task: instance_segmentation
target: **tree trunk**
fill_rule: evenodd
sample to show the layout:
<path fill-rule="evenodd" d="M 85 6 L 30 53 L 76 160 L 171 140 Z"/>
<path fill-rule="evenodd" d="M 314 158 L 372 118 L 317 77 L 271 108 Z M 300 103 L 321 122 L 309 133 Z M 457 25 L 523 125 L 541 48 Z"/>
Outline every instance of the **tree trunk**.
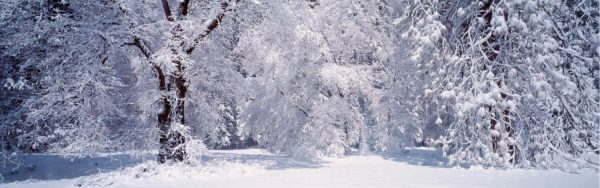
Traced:
<path fill-rule="evenodd" d="M 168 161 L 177 162 L 183 161 L 187 158 L 186 149 L 186 138 L 184 134 L 186 124 L 185 119 L 185 99 L 187 91 L 186 79 L 184 74 L 185 68 L 183 61 L 182 63 L 183 57 L 187 55 L 180 49 L 183 40 L 182 33 L 183 31 L 181 25 L 176 25 L 172 31 L 173 37 L 171 38 L 170 47 L 171 51 L 175 54 L 175 58 L 171 62 L 176 65 L 177 69 L 173 72 L 168 73 L 168 79 L 165 77 L 163 72 L 158 67 L 159 75 L 159 87 L 164 96 L 162 96 L 163 110 L 158 115 L 158 124 L 160 132 L 159 139 L 160 148 L 158 158 L 160 163 L 170 162 Z"/>
<path fill-rule="evenodd" d="M 507 108 L 502 110 L 502 114 L 498 114 L 494 111 L 492 106 L 488 106 L 489 112 L 493 115 L 490 119 L 490 128 L 492 131 L 496 131 L 500 133 L 504 131 L 508 132 L 508 137 L 512 137 L 513 131 L 510 120 L 510 110 Z M 484 4 L 480 8 L 480 16 L 485 19 L 485 27 L 482 29 L 484 30 L 488 29 L 491 33 L 493 29 L 491 23 L 493 16 L 493 7 L 499 2 L 496 0 L 483 0 Z M 489 61 L 496 61 L 498 55 L 497 52 L 500 51 L 500 47 L 497 43 L 498 40 L 496 34 L 492 33 L 486 42 L 482 43 L 483 48 L 484 46 L 485 55 Z M 492 148 L 493 152 L 498 153 L 499 148 L 499 144 L 501 140 L 502 135 L 492 135 Z M 510 161 L 513 162 L 514 150 L 514 146 L 508 142 L 508 152 L 511 157 Z M 500 75 L 501 72 L 500 68 L 494 67 L 486 67 L 486 69 L 490 69 L 494 75 Z M 498 124 L 499 120 L 503 122 L 505 126 L 505 130 L 501 130 L 498 128 Z M 502 87 L 503 82 L 503 78 L 499 78 L 496 82 L 498 87 Z M 508 100 L 508 95 L 502 91 L 501 96 L 504 101 Z"/>
<path fill-rule="evenodd" d="M 171 83 L 168 84 L 166 88 L 166 93 L 171 93 L 169 92 L 176 88 L 177 93 L 176 97 L 170 96 L 166 94 L 162 96 L 163 109 L 158 115 L 158 125 L 160 133 L 159 137 L 160 151 L 159 149 L 158 159 L 159 163 L 163 163 L 171 161 L 174 162 L 179 162 L 183 161 L 187 158 L 186 153 L 186 146 L 185 148 L 186 139 L 182 132 L 181 127 L 173 127 L 176 126 L 185 126 L 185 97 L 187 89 L 185 85 L 185 80 L 181 70 L 181 74 L 173 76 L 169 76 Z M 178 68 L 180 66 L 183 71 L 183 67 L 180 62 Z M 175 87 L 172 86 L 174 81 Z"/>
<path fill-rule="evenodd" d="M 230 2 L 238 2 L 239 0 L 229 0 L 221 3 L 221 11 L 208 25 L 204 32 L 195 38 L 193 42 L 187 50 L 183 49 L 183 29 L 180 24 L 176 24 L 171 32 L 173 37 L 169 43 L 169 47 L 175 58 L 170 61 L 178 68 L 173 72 L 169 72 L 165 73 L 159 65 L 153 65 L 159 77 L 159 88 L 163 95 L 161 99 L 163 110 L 158 114 L 159 140 L 160 148 L 158 156 L 159 163 L 174 162 L 179 162 L 183 161 L 187 158 L 186 149 L 186 141 L 185 103 L 185 99 L 187 92 L 187 88 L 185 74 L 185 68 L 184 59 L 191 55 L 198 44 L 215 29 L 219 26 L 225 14 L 229 10 Z M 168 0 L 162 0 L 162 4 L 166 18 L 169 22 L 175 22 L 175 18 L 171 11 Z M 179 17 L 183 18 L 188 15 L 190 0 L 185 0 L 179 3 Z M 149 58 L 149 51 L 145 49 L 139 40 L 133 43 Z"/>

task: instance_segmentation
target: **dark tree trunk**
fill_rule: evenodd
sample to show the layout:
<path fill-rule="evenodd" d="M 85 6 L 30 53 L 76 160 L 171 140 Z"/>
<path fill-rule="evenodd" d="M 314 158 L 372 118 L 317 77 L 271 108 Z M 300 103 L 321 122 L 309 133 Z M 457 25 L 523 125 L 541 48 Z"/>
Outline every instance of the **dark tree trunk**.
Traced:
<path fill-rule="evenodd" d="M 162 0 L 162 4 L 165 15 L 167 20 L 170 21 L 174 21 L 173 15 L 172 15 L 168 1 L 169 0 Z"/>
<path fill-rule="evenodd" d="M 184 100 L 187 89 L 183 75 L 182 73 L 177 76 L 169 76 L 171 83 L 167 84 L 166 87 L 161 87 L 161 91 L 168 93 L 174 89 L 177 89 L 177 97 L 169 96 L 166 94 L 162 96 L 162 111 L 158 114 L 159 140 L 160 148 L 158 158 L 159 163 L 164 163 L 169 161 L 178 162 L 184 161 L 186 157 L 185 147 L 186 139 L 180 130 L 173 129 L 175 125 L 184 126 L 185 124 L 185 102 Z M 159 78 L 161 85 L 165 81 L 165 77 L 159 73 Z M 175 87 L 173 87 L 172 81 L 175 81 Z"/>
<path fill-rule="evenodd" d="M 187 157 L 185 148 L 186 138 L 183 134 L 183 127 L 173 127 L 176 126 L 185 126 L 185 99 L 187 92 L 187 87 L 184 73 L 185 67 L 182 60 L 185 55 L 180 48 L 183 42 L 182 29 L 181 25 L 176 25 L 172 31 L 173 36 L 170 47 L 176 58 L 172 60 L 172 63 L 176 65 L 177 69 L 175 72 L 170 72 L 167 80 L 163 73 L 159 73 L 159 87 L 163 94 L 162 99 L 163 107 L 163 111 L 158 114 L 158 121 L 160 133 L 159 143 L 160 145 L 160 149 L 158 158 L 160 163 L 164 163 L 169 161 L 178 162 L 184 161 Z"/>
<path fill-rule="evenodd" d="M 173 126 L 185 126 L 185 99 L 187 92 L 187 88 L 184 71 L 185 67 L 181 59 L 177 58 L 172 61 L 178 69 L 174 72 L 164 72 L 160 66 L 154 62 L 152 62 L 151 53 L 145 46 L 143 42 L 139 37 L 135 36 L 133 42 L 125 44 L 137 47 L 148 60 L 150 60 L 159 82 L 159 89 L 163 94 L 160 100 L 162 109 L 157 116 L 159 132 L 159 150 L 158 159 L 159 163 L 165 163 L 170 161 L 175 162 L 179 162 L 183 161 L 187 158 L 185 147 L 186 139 L 182 132 L 182 127 L 176 128 Z M 181 44 L 182 38 L 182 30 L 180 25 L 176 25 L 173 30 L 174 37 L 172 39 L 173 44 Z M 187 54 L 177 49 L 180 45 L 169 46 L 176 57 L 181 57 Z"/>
<path fill-rule="evenodd" d="M 221 7 L 221 12 L 210 23 L 203 33 L 196 38 L 187 50 L 184 49 L 183 32 L 182 25 L 176 24 L 171 32 L 173 37 L 170 40 L 169 47 L 175 58 L 171 62 L 178 68 L 173 72 L 164 72 L 158 65 L 154 65 L 159 81 L 159 88 L 163 95 L 161 98 L 162 106 L 162 111 L 158 114 L 159 140 L 160 148 L 158 156 L 159 163 L 174 162 L 180 162 L 186 160 L 187 156 L 186 151 L 186 137 L 184 134 L 186 124 L 185 119 L 185 98 L 187 93 L 187 89 L 184 59 L 191 55 L 197 44 L 215 29 L 217 28 L 225 15 L 232 0 L 222 2 Z M 169 22 L 174 22 L 176 18 L 172 13 L 169 5 L 168 0 L 162 0 L 162 4 L 166 18 Z M 179 5 L 179 12 L 178 17 L 183 18 L 188 15 L 190 0 L 184 0 Z M 133 42 L 149 59 L 149 51 L 145 49 L 139 40 Z"/>
<path fill-rule="evenodd" d="M 510 111 L 507 106 L 507 108 L 503 110 L 501 114 L 494 112 L 492 105 L 487 107 L 492 115 L 490 122 L 490 129 L 494 131 L 498 131 L 500 134 L 504 131 L 508 132 L 508 136 L 512 138 L 513 132 L 512 126 L 510 120 Z M 480 16 L 484 18 L 485 22 L 485 26 L 482 30 L 490 30 L 486 32 L 492 32 L 493 29 L 491 23 L 493 17 L 494 5 L 498 4 L 499 1 L 495 0 L 483 0 L 484 4 L 480 8 Z M 497 44 L 498 38 L 497 34 L 492 33 L 488 40 L 481 45 L 484 47 L 485 55 L 490 61 L 496 61 L 498 53 L 501 49 L 499 44 Z M 499 143 L 501 140 L 501 135 L 492 135 L 492 147 L 493 151 L 497 153 L 499 149 Z M 503 72 L 501 68 L 493 67 L 491 66 L 484 69 L 490 69 L 495 75 L 499 75 Z M 511 156 L 511 162 L 513 161 L 512 156 L 514 156 L 514 146 L 509 143 L 508 146 L 508 151 Z M 498 124 L 500 120 L 505 126 L 505 130 L 498 130 Z M 502 87 L 503 81 L 502 77 L 496 81 L 497 87 Z M 502 100 L 508 100 L 508 95 L 502 91 L 501 96 Z"/>
<path fill-rule="evenodd" d="M 181 16 L 187 16 L 187 15 L 189 11 L 189 6 L 190 0 L 184 0 L 184 1 L 180 3 L 180 12 Z"/>
<path fill-rule="evenodd" d="M 178 130 L 173 129 L 175 125 L 180 124 L 179 126 L 185 126 L 184 109 L 185 103 L 183 99 L 178 96 L 177 98 L 172 98 L 174 97 L 164 95 L 162 98 L 163 107 L 163 111 L 158 114 L 158 124 L 160 132 L 159 139 L 160 148 L 158 156 L 158 160 L 161 164 L 169 161 L 178 162 L 184 161 L 186 158 L 185 146 L 186 140 L 185 136 Z M 185 91 L 178 91 L 178 93 L 185 93 Z M 172 103 L 176 103 L 173 108 Z"/>

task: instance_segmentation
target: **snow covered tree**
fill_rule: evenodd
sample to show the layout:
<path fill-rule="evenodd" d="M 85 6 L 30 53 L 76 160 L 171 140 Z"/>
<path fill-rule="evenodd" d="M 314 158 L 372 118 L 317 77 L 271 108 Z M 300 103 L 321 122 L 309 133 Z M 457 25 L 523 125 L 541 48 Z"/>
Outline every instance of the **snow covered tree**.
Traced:
<path fill-rule="evenodd" d="M 387 33 L 387 24 L 390 20 L 386 12 L 390 8 L 386 1 L 305 1 L 280 3 L 264 1 L 256 5 L 256 26 L 242 34 L 239 45 L 236 49 L 242 58 L 242 69 L 250 75 L 247 79 L 251 80 L 252 98 L 244 112 L 243 121 L 248 127 L 260 146 L 279 152 L 286 152 L 300 158 L 326 155 L 333 156 L 340 156 L 355 146 L 365 151 L 369 149 L 367 129 L 368 119 L 367 115 L 371 104 L 378 101 L 379 92 L 374 92 L 380 84 L 376 76 L 384 62 L 389 62 L 393 49 L 393 41 Z"/>
<path fill-rule="evenodd" d="M 29 98 L 20 109 L 26 112 L 24 120 L 7 119 L 3 122 L 17 122 L 21 127 L 3 126 L 3 134 L 17 135 L 19 144 L 37 151 L 51 150 L 58 152 L 70 152 L 75 153 L 104 150 L 120 147 L 141 147 L 136 144 L 153 145 L 146 137 L 155 135 L 161 137 L 157 141 L 161 149 L 159 155 L 159 162 L 181 161 L 186 158 L 185 146 L 190 129 L 186 124 L 186 99 L 189 85 L 198 90 L 203 84 L 190 84 L 187 78 L 203 79 L 196 74 L 207 69 L 195 69 L 201 71 L 186 71 L 186 67 L 192 66 L 191 54 L 203 46 L 202 41 L 221 24 L 226 13 L 231 12 L 237 1 L 225 1 L 206 5 L 190 5 L 190 1 L 177 2 L 177 13 L 173 14 L 170 5 L 171 1 L 145 2 L 108 1 L 79 1 L 75 2 L 59 1 L 11 1 L 6 3 L 1 20 L 8 26 L 3 34 L 15 40 L 2 40 L 3 59 L 15 59 L 24 64 L 22 69 L 30 67 L 37 72 L 31 83 L 35 96 Z M 193 15 L 199 19 L 189 19 L 190 10 L 207 8 L 214 7 L 204 16 L 212 18 L 204 19 L 199 15 Z M 159 134 L 141 126 L 114 126 L 120 124 L 132 125 L 156 122 Z M 21 83 L 29 83 L 26 79 L 14 84 L 14 75 L 10 85 L 5 84 L 9 90 Z M 157 115 L 155 121 L 148 121 L 147 115 Z M 28 24 L 8 25 L 20 21 Z M 203 105 L 196 103 L 199 100 L 189 100 L 194 105 Z M 17 117 L 17 111 L 11 111 L 12 117 Z M 206 112 L 206 108 L 200 108 L 199 113 Z M 209 119 L 222 118 L 208 115 Z M 140 120 L 131 121 L 136 115 Z M 158 5 L 163 9 L 154 9 Z M 153 81 L 156 85 L 147 85 Z M 131 104 L 137 100 L 137 106 Z"/>
<path fill-rule="evenodd" d="M 428 0 L 315 0 L 293 1 L 261 0 L 246 1 L 234 0 L 202 1 L 178 0 L 79 0 L 5 0 L 0 3 L 0 135 L 2 151 L 83 153 L 90 152 L 125 150 L 144 151 L 159 148 L 157 158 L 160 163 L 182 162 L 193 157 L 199 148 L 235 148 L 253 145 L 302 158 L 320 156 L 341 156 L 349 152 L 392 151 L 412 145 L 442 147 L 452 163 L 459 165 L 481 165 L 505 168 L 511 167 L 559 168 L 572 171 L 588 167 L 599 168 L 589 157 L 599 155 L 600 129 L 600 65 L 599 0 L 454 0 L 450 1 Z M 395 13 L 393 3 L 402 9 Z"/>
<path fill-rule="evenodd" d="M 20 83 L 28 83 L 31 94 L 21 93 L 29 96 L 18 106 L 27 112 L 11 122 L 5 122 L 8 130 L 17 135 L 16 146 L 26 151 L 44 151 L 48 150 L 65 152 L 98 151 L 111 147 L 110 140 L 105 133 L 108 128 L 106 124 L 115 119 L 120 118 L 116 97 L 112 92 L 123 85 L 107 61 L 113 44 L 107 38 L 103 31 L 108 30 L 107 22 L 113 21 L 110 17 L 102 17 L 106 22 L 98 22 L 95 15 L 96 11 L 113 11 L 105 2 L 84 2 L 68 3 L 64 1 L 8 1 L 3 19 L 5 35 L 1 43 L 4 49 L 2 57 L 13 61 L 19 71 L 28 75 L 19 78 Z"/>
<path fill-rule="evenodd" d="M 597 105 L 598 87 L 593 85 L 596 66 L 592 65 L 597 59 L 594 49 L 597 20 L 598 13 L 592 7 L 597 7 L 598 2 L 588 1 L 577 3 L 566 1 L 522 1 L 485 0 L 472 2 L 454 1 L 448 2 L 426 1 L 409 1 L 405 14 L 412 26 L 404 35 L 419 47 L 413 57 L 420 64 L 430 83 L 423 99 L 430 100 L 437 111 L 436 124 L 447 126 L 447 134 L 439 140 L 453 162 L 460 164 L 482 164 L 496 166 L 528 165 L 562 167 L 580 164 L 575 166 L 595 166 L 591 162 L 575 159 L 587 153 L 596 151 L 598 135 L 598 118 L 591 115 L 597 113 L 598 109 L 585 107 Z M 419 49 L 434 49 L 434 56 L 422 56 L 427 53 Z M 565 38 L 565 33 L 572 33 L 570 40 Z"/>
<path fill-rule="evenodd" d="M 540 1 L 515 4 L 520 7 L 524 14 L 518 24 L 528 26 L 523 32 L 538 33 L 534 35 L 524 35 L 519 44 L 522 50 L 531 54 L 525 60 L 529 66 L 527 70 L 529 85 L 524 86 L 531 92 L 524 97 L 530 108 L 526 113 L 528 117 L 523 119 L 527 126 L 530 139 L 528 155 L 535 166 L 542 168 L 560 168 L 564 170 L 573 171 L 583 167 L 599 167 L 591 161 L 587 154 L 598 153 L 600 117 L 596 114 L 600 111 L 597 107 L 600 101 L 599 78 L 598 74 L 600 61 L 598 48 L 599 40 L 600 13 L 598 9 L 600 2 L 591 0 L 589 1 Z"/>
<path fill-rule="evenodd" d="M 193 54 L 201 44 L 221 23 L 226 14 L 231 13 L 238 1 L 231 0 L 221 1 L 207 20 L 199 20 L 190 18 L 192 7 L 190 1 L 177 2 L 177 8 L 174 14 L 171 6 L 172 2 L 167 0 L 162 0 L 161 4 L 166 22 L 154 19 L 154 23 L 144 24 L 132 29 L 133 41 L 127 45 L 138 48 L 146 62 L 155 74 L 160 97 L 160 106 L 157 112 L 159 133 L 159 162 L 163 163 L 171 161 L 183 161 L 187 159 L 186 150 L 186 143 L 189 139 L 191 130 L 186 121 L 186 103 L 190 82 L 187 68 L 195 62 L 192 58 Z M 146 8 L 153 5 L 145 5 L 131 1 L 126 7 L 131 8 L 135 6 Z M 151 44 L 145 44 L 149 39 L 139 35 L 148 35 L 155 37 Z M 151 45 L 158 45 L 158 50 L 152 52 Z M 154 27 L 160 28 L 160 33 L 149 30 Z M 151 18 L 155 19 L 156 14 L 150 13 Z M 137 61 L 136 66 L 145 66 Z M 136 19 L 144 16 L 136 15 Z M 134 11 L 129 14 L 136 14 Z"/>

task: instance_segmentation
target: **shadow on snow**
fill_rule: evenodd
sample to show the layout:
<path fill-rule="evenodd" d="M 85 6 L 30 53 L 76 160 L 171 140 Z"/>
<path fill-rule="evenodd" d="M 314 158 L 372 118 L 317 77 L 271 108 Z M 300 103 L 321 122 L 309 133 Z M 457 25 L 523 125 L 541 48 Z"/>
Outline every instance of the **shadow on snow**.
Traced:
<path fill-rule="evenodd" d="M 127 154 L 97 155 L 78 157 L 65 157 L 60 155 L 42 154 L 34 154 L 32 155 L 22 155 L 19 160 L 20 164 L 18 167 L 14 164 L 4 164 L 0 163 L 4 167 L 2 174 L 4 178 L 4 183 L 29 180 L 48 180 L 71 179 L 79 177 L 117 170 L 133 166 L 149 159 L 146 157 L 133 157 Z"/>
<path fill-rule="evenodd" d="M 385 159 L 407 164 L 419 166 L 425 166 L 443 168 L 450 168 L 452 167 L 449 163 L 447 158 L 443 157 L 443 153 L 440 149 L 428 148 L 406 148 L 405 150 L 391 153 L 377 153 Z"/>
<path fill-rule="evenodd" d="M 257 154 L 241 154 L 225 152 L 219 150 L 211 152 L 211 155 L 207 155 L 202 157 L 202 161 L 219 160 L 229 160 L 238 161 L 241 163 L 246 164 L 263 166 L 267 169 L 272 170 L 283 170 L 293 168 L 318 168 L 323 166 L 326 162 L 318 159 L 314 160 L 296 160 L 288 156 L 284 155 L 270 154 L 271 155 Z"/>
<path fill-rule="evenodd" d="M 155 160 L 154 155 L 145 155 L 145 157 L 136 157 L 126 154 L 116 154 L 89 156 L 76 158 L 70 157 L 64 157 L 60 155 L 45 155 L 36 154 L 32 155 L 26 155 L 21 157 L 21 166 L 15 170 L 9 171 L 5 171 L 14 167 L 7 164 L 2 175 L 5 183 L 30 180 L 49 180 L 70 179 L 102 173 L 120 170 L 138 165 L 148 160 Z M 237 153 L 221 150 L 213 150 L 210 154 L 201 157 L 203 162 L 218 161 L 218 160 L 229 161 L 235 161 L 244 164 L 262 166 L 266 169 L 273 170 L 279 170 L 305 168 L 318 168 L 323 167 L 327 162 L 320 160 L 295 160 L 289 156 L 272 154 L 249 154 Z M 442 151 L 428 148 L 409 148 L 402 151 L 391 153 L 374 153 L 385 159 L 412 165 L 436 167 L 441 168 L 449 168 L 448 161 L 442 155 Z"/>

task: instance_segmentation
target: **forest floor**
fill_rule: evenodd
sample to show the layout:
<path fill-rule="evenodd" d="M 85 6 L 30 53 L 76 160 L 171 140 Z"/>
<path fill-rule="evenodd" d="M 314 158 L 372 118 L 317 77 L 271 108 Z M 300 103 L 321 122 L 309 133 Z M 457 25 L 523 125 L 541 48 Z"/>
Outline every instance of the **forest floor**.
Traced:
<path fill-rule="evenodd" d="M 107 154 L 81 158 L 66 158 L 54 155 L 28 155 L 22 161 L 25 166 L 10 174 L 3 174 L 4 182 L 0 187 L 24 188 L 108 187 L 122 188 L 133 187 L 147 188 L 160 187 L 271 187 L 299 188 L 314 187 L 340 188 L 391 187 L 458 187 L 462 188 L 475 187 L 500 187 L 549 188 L 553 187 L 596 188 L 600 187 L 600 174 L 590 171 L 574 174 L 554 170 L 546 171 L 515 169 L 503 170 L 479 167 L 463 168 L 449 167 L 439 151 L 425 148 L 413 148 L 397 154 L 352 155 L 341 158 L 325 158 L 315 161 L 298 161 L 286 156 L 272 154 L 259 149 L 236 150 L 213 150 L 202 158 L 200 165 L 158 165 L 151 159 L 133 158 L 123 154 Z"/>

